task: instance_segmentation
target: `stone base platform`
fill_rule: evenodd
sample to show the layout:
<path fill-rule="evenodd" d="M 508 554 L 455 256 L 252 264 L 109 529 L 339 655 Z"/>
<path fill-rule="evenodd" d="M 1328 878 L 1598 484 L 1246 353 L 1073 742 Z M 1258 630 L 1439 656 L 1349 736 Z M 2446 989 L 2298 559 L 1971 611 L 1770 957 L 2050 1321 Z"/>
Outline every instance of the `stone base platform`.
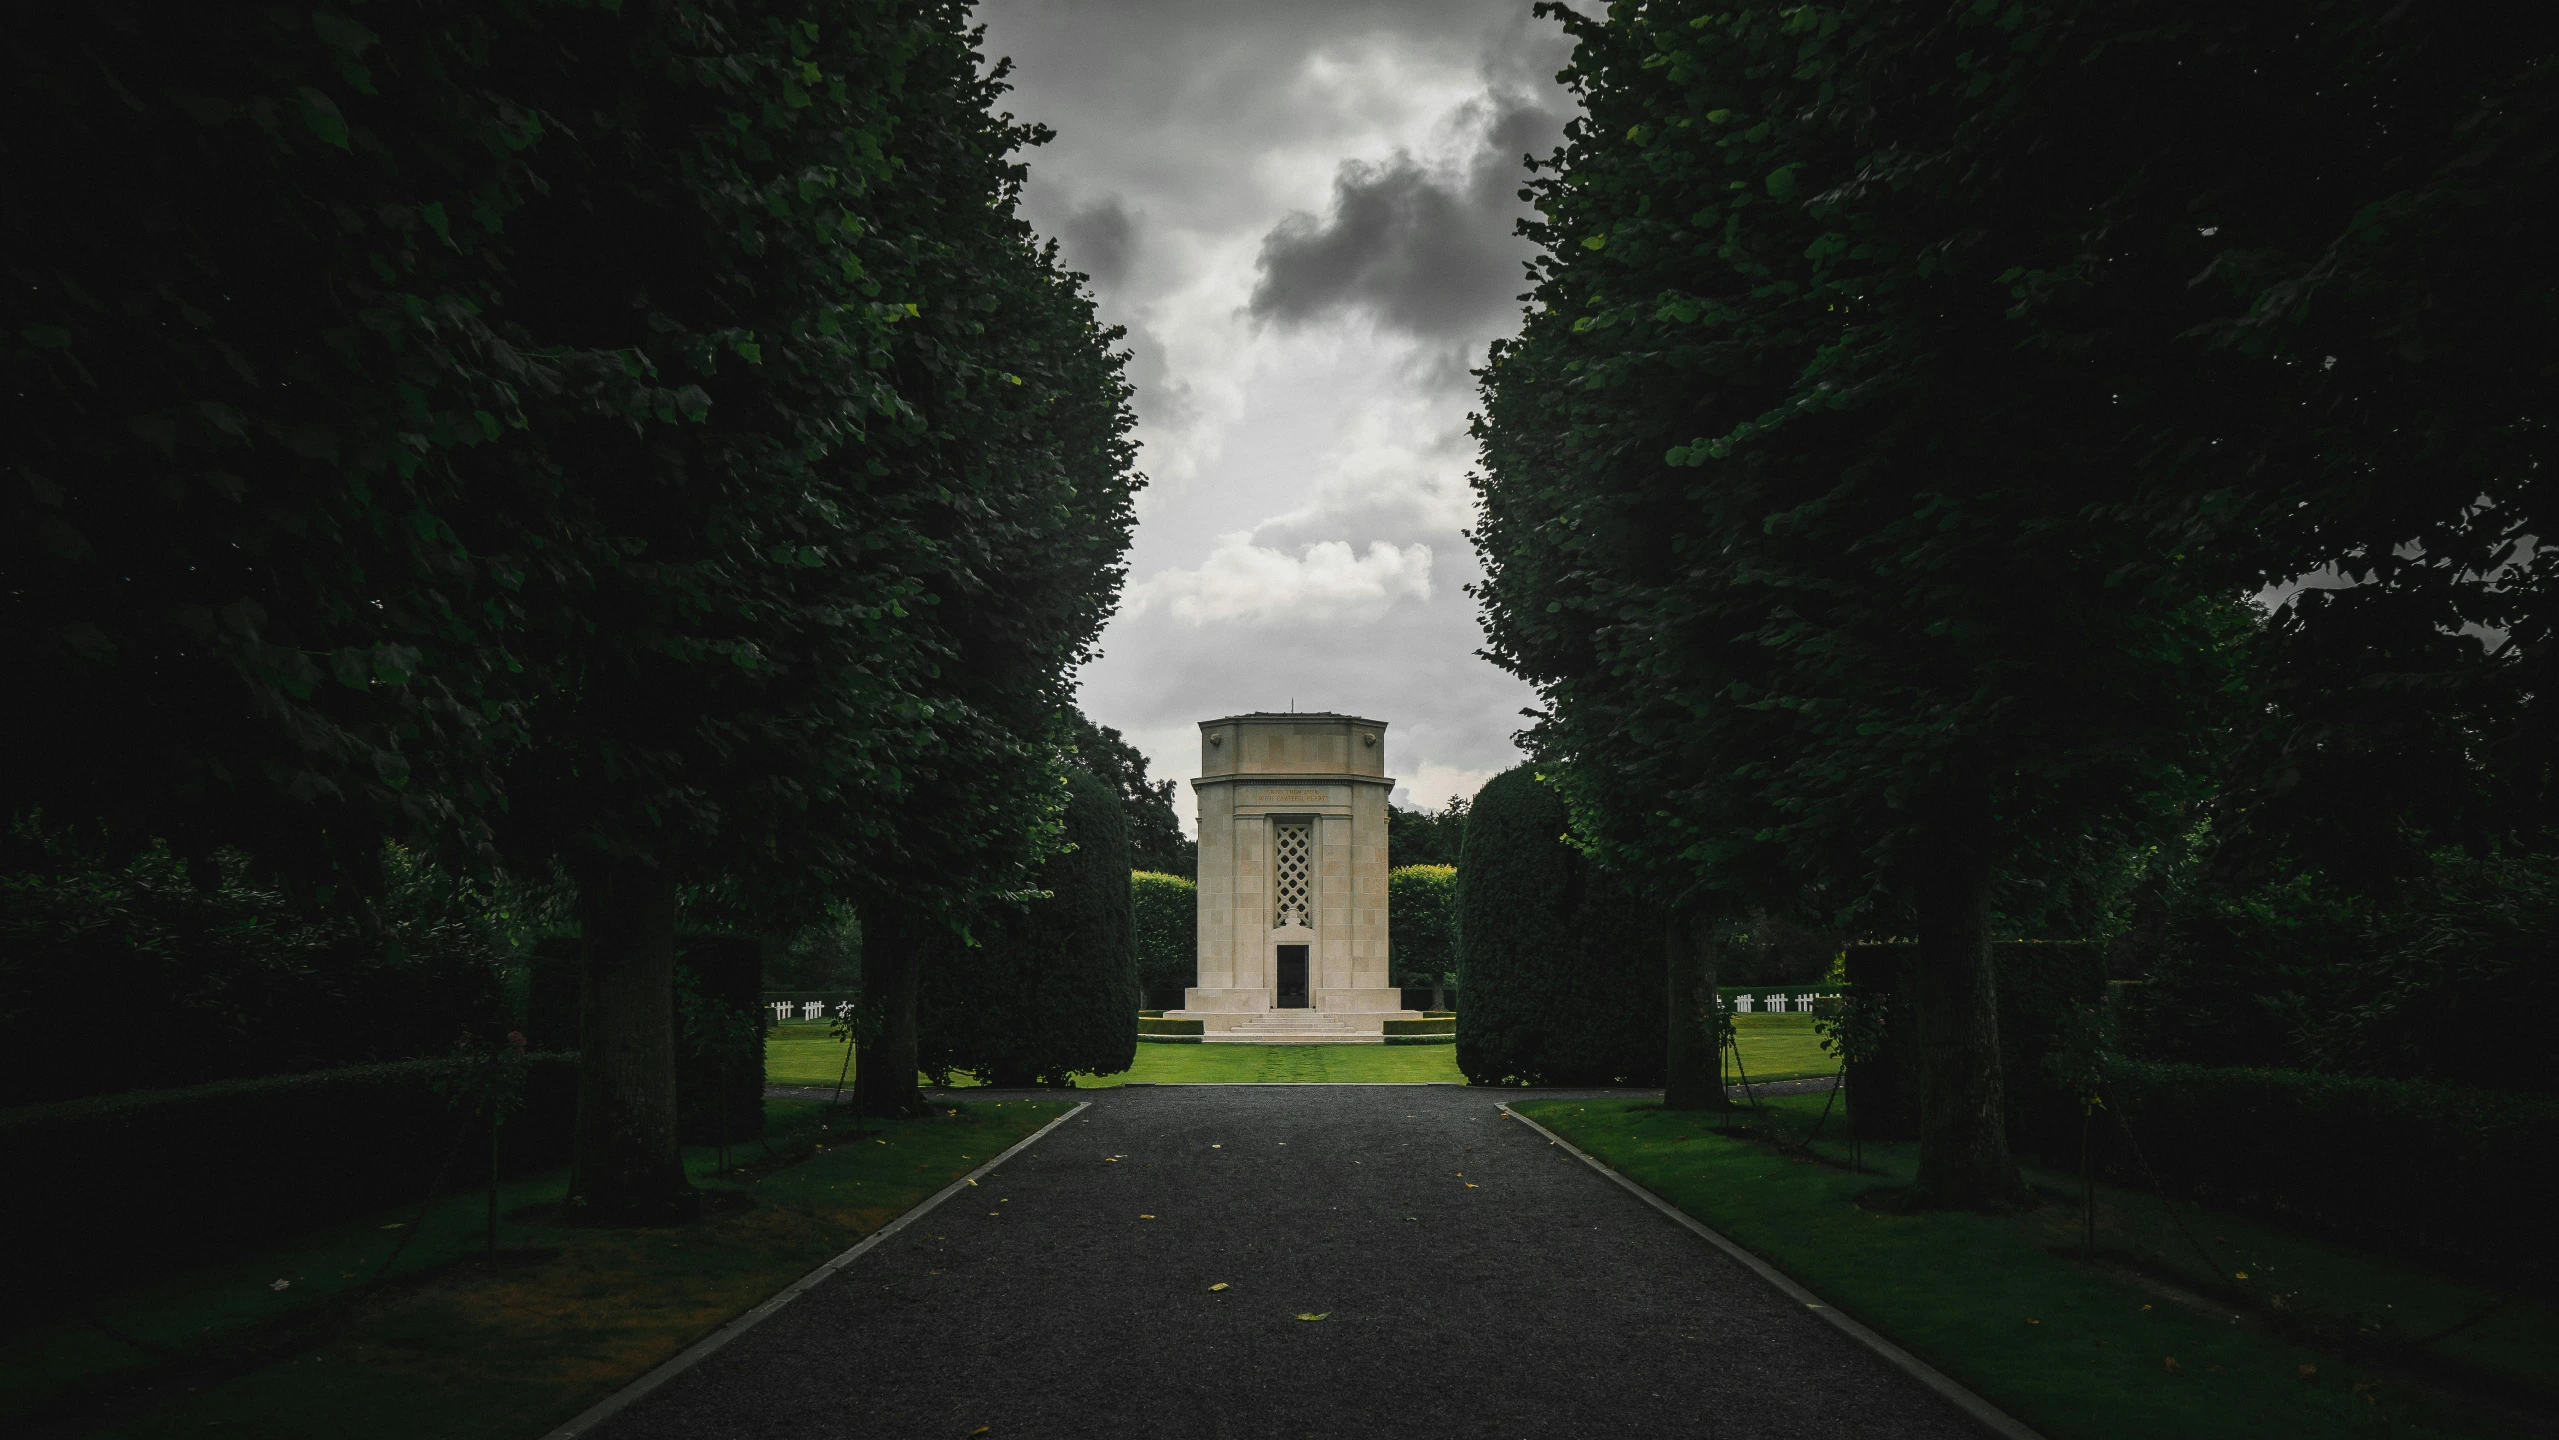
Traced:
<path fill-rule="evenodd" d="M 1186 1008 L 1164 1012 L 1167 1020 L 1195 1020 L 1202 1023 L 1202 1044 L 1383 1044 L 1385 1021 L 1420 1019 L 1420 1012 L 1399 1008 L 1400 992 L 1393 990 L 1319 991 L 1315 1008 L 1272 1008 L 1268 991 L 1192 989 L 1186 994 Z"/>

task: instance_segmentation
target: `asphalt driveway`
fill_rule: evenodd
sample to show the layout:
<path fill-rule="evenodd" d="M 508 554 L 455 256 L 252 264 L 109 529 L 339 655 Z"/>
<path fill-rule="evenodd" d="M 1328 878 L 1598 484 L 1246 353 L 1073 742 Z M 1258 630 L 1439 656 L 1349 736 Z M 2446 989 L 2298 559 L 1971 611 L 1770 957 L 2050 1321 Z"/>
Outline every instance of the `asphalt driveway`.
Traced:
<path fill-rule="evenodd" d="M 1395 1437 L 1975 1437 L 1980 1432 L 1940 1399 L 1496 1108 L 1496 1095 L 1466 1088 L 1399 1086 L 1140 1087 L 1088 1093 L 1093 1108 L 594 1432 L 611 1440 L 794 1437 Z"/>

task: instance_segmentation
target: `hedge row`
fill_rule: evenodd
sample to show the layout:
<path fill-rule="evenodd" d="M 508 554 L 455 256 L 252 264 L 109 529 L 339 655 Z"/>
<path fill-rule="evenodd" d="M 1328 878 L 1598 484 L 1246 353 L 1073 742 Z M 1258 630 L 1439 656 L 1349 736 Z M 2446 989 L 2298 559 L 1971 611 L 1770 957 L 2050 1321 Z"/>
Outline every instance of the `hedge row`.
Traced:
<path fill-rule="evenodd" d="M 2427 1082 L 2150 1062 L 2123 1062 L 2109 1079 L 2109 1101 L 2127 1124 L 2102 1123 L 2096 1132 L 2098 1165 L 2115 1183 L 2146 1187 L 2143 1158 L 2162 1183 L 2195 1200 L 2264 1215 L 2294 1226 L 2445 1261 L 2470 1270 L 2513 1274 L 2549 1252 L 2545 1238 L 2554 1184 L 2559 1182 L 2559 1100 Z M 2123 1141 L 2126 1128 L 2138 1139 L 2138 1155 Z"/>
<path fill-rule="evenodd" d="M 1130 880 L 1140 991 L 1148 1003 L 1177 1008 L 1185 1002 L 1185 990 L 1197 983 L 1197 887 L 1195 881 L 1176 875 L 1140 870 L 1131 873 Z"/>
<path fill-rule="evenodd" d="M 0 1291 L 30 1296 L 166 1266 L 198 1264 L 264 1241 L 422 1198 L 442 1170 L 447 1190 L 486 1183 L 488 1152 L 482 1122 L 447 1100 L 435 1087 L 464 1078 L 478 1060 L 442 1057 L 90 1098 L 0 1112 L 0 1148 L 34 1166 L 36 1177 L 13 1194 L 14 1238 L 0 1267 Z M 527 1100 L 501 1131 L 501 1171 L 513 1175 L 566 1162 L 575 1123 L 577 1056 L 537 1052 L 529 1057 Z"/>

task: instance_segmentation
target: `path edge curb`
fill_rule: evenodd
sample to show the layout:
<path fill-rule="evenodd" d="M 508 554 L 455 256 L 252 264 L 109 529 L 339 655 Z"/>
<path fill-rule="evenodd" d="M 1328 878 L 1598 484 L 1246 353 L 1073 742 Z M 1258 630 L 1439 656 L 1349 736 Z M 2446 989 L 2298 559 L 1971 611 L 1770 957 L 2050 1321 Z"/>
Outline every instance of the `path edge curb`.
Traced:
<path fill-rule="evenodd" d="M 1086 1099 L 973 1170 L 913 1206 L 842 1253 L 820 1264 L 785 1288 L 543 1436 L 541 1440 L 572 1440 L 587 1434 L 677 1376 L 696 1365 L 906 1227 L 1090 1107 L 1093 1102 Z"/>
<path fill-rule="evenodd" d="M 1542 1124 L 1501 1102 L 1498 1107 L 1504 1115 L 1524 1124 L 1661 1213 L 1745 1266 L 1766 1282 L 1958 1408 L 1989 1433 L 2005 1440 L 2045 1440 L 2041 1435 L 1958 1382 L 1826 1302 L 1768 1262 Z"/>

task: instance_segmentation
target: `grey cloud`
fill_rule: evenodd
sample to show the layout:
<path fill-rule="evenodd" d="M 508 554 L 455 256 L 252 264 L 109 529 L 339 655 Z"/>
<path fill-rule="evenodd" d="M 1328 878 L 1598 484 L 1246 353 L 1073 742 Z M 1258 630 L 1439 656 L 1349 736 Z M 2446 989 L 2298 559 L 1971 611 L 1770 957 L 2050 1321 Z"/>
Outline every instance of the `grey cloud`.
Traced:
<path fill-rule="evenodd" d="M 1503 95 L 1478 104 L 1483 139 L 1461 173 L 1434 170 L 1404 153 L 1385 163 L 1345 162 L 1337 172 L 1329 216 L 1291 215 L 1265 235 L 1259 254 L 1260 277 L 1247 308 L 1256 318 L 1286 324 L 1304 323 L 1348 309 L 1363 309 L 1387 326 L 1424 339 L 1471 339 L 1495 318 L 1506 317 L 1523 282 L 1521 264 L 1527 250 L 1512 228 L 1524 208 L 1517 197 L 1524 155 L 1550 147 L 1561 128 L 1561 117 L 1525 98 Z"/>
<path fill-rule="evenodd" d="M 1054 230 L 1068 265 L 1087 274 L 1097 289 L 1116 290 L 1127 280 L 1139 244 L 1136 221 L 1116 195 L 1070 210 Z"/>

